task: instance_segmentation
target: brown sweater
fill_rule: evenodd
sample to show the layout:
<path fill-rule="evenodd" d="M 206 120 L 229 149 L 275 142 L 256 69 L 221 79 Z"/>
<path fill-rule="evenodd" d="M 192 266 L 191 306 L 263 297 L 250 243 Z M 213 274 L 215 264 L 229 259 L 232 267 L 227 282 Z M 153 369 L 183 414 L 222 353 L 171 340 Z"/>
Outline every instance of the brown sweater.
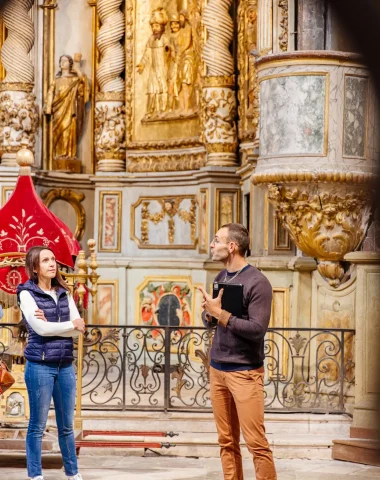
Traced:
<path fill-rule="evenodd" d="M 216 328 L 211 351 L 211 359 L 215 362 L 224 363 L 250 364 L 260 366 L 263 362 L 265 357 L 264 352 L 264 337 L 267 331 L 271 313 L 272 293 L 272 288 L 267 278 L 256 268 L 250 265 L 229 283 L 243 284 L 243 314 L 241 319 L 235 316 L 223 315 L 224 319 L 229 316 L 228 322 L 220 320 Z M 215 282 L 223 282 L 227 270 L 222 270 L 215 278 Z M 206 312 L 201 316 L 206 327 L 211 325 L 206 319 Z"/>

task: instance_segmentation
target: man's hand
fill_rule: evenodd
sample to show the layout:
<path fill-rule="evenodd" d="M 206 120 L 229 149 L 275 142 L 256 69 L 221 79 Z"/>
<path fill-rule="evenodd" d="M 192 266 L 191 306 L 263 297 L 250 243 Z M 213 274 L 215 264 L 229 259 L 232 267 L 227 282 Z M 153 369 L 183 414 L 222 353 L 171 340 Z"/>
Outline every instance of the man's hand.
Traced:
<path fill-rule="evenodd" d="M 73 320 L 74 328 L 74 329 L 79 331 L 80 333 L 84 334 L 86 327 L 84 320 L 81 318 L 80 318 Z"/>
<path fill-rule="evenodd" d="M 35 317 L 43 321 L 47 322 L 47 320 L 44 314 L 43 310 L 39 309 L 38 308 L 35 312 Z"/>
<path fill-rule="evenodd" d="M 202 293 L 203 297 L 203 301 L 202 306 L 208 315 L 217 319 L 219 319 L 220 316 L 222 311 L 221 304 L 222 297 L 223 293 L 223 289 L 220 290 L 218 296 L 214 299 L 205 291 L 203 287 L 197 287 L 200 292 Z"/>
<path fill-rule="evenodd" d="M 138 64 L 137 66 L 137 70 L 139 74 L 142 74 L 144 70 L 145 65 L 143 64 Z"/>

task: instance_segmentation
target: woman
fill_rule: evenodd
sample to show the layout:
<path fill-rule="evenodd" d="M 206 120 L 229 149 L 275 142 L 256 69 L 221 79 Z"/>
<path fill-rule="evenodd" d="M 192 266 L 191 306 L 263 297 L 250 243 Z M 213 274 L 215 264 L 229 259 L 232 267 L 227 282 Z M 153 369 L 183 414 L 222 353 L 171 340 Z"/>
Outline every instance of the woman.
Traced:
<path fill-rule="evenodd" d="M 73 337 L 85 332 L 85 323 L 80 316 L 67 286 L 59 273 L 54 253 L 44 246 L 35 246 L 27 252 L 25 266 L 29 280 L 24 284 L 19 285 L 17 291 L 20 308 L 29 333 L 27 346 L 24 353 L 26 358 L 25 379 L 29 397 L 30 411 L 30 418 L 26 441 L 27 464 L 28 474 L 32 480 L 43 480 L 41 461 L 42 438 L 46 425 L 51 399 L 54 400 L 60 447 L 63 459 L 64 469 L 69 480 L 83 480 L 78 472 L 73 425 L 76 390 L 76 379 L 73 364 Z"/>
<path fill-rule="evenodd" d="M 77 146 L 80 137 L 82 133 L 85 109 L 85 105 L 89 100 L 89 96 L 90 92 L 87 77 L 81 71 L 79 66 L 80 60 L 80 55 L 76 54 L 79 58 L 75 63 L 71 56 L 67 55 L 62 55 L 59 60 L 59 71 L 56 76 L 55 80 L 49 89 L 45 109 L 45 114 L 53 116 L 53 154 L 54 158 L 76 158 Z"/>

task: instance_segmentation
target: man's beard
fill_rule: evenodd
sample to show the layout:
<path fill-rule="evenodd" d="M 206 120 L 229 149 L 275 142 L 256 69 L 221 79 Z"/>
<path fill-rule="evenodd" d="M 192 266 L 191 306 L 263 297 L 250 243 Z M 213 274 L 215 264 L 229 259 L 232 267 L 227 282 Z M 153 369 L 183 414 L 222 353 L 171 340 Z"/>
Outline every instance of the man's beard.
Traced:
<path fill-rule="evenodd" d="M 163 35 L 163 31 L 159 31 L 161 32 L 153 32 L 153 35 L 155 40 L 159 40 L 162 36 Z"/>

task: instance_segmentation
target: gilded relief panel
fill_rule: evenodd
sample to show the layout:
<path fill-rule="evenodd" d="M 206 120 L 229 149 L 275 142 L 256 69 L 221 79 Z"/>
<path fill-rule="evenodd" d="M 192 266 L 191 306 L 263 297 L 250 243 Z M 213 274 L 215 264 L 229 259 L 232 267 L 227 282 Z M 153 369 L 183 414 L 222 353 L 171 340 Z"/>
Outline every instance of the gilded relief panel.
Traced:
<path fill-rule="evenodd" d="M 239 137 L 242 141 L 247 138 L 254 138 L 257 130 L 259 114 L 259 89 L 257 77 L 257 70 L 255 66 L 255 57 L 249 53 L 257 50 L 257 26 L 258 4 L 257 0 L 245 0 L 239 2 L 238 13 L 238 65 L 240 73 L 238 78 L 239 86 L 238 94 L 239 100 Z"/>
<path fill-rule="evenodd" d="M 131 238 L 138 244 L 139 248 L 150 248 L 195 249 L 198 241 L 197 234 L 197 200 L 195 196 L 191 195 L 182 195 L 184 196 L 166 197 L 140 197 L 138 201 L 132 206 L 132 217 L 131 221 L 132 229 Z"/>
<path fill-rule="evenodd" d="M 240 190 L 218 189 L 216 191 L 216 208 L 215 215 L 216 213 L 215 222 L 216 230 L 220 228 L 223 225 L 234 222 L 239 222 L 240 214 L 239 216 L 240 200 Z"/>
<path fill-rule="evenodd" d="M 127 96 L 127 114 L 129 126 L 127 133 L 127 146 L 131 148 L 142 146 L 147 142 L 162 140 L 170 141 L 199 136 L 199 116 L 201 49 L 202 33 L 198 0 L 181 1 L 171 0 L 136 2 L 128 0 L 127 5 L 127 44 L 127 76 L 131 75 L 130 85 L 132 94 Z M 129 87 L 127 79 L 127 92 Z"/>

